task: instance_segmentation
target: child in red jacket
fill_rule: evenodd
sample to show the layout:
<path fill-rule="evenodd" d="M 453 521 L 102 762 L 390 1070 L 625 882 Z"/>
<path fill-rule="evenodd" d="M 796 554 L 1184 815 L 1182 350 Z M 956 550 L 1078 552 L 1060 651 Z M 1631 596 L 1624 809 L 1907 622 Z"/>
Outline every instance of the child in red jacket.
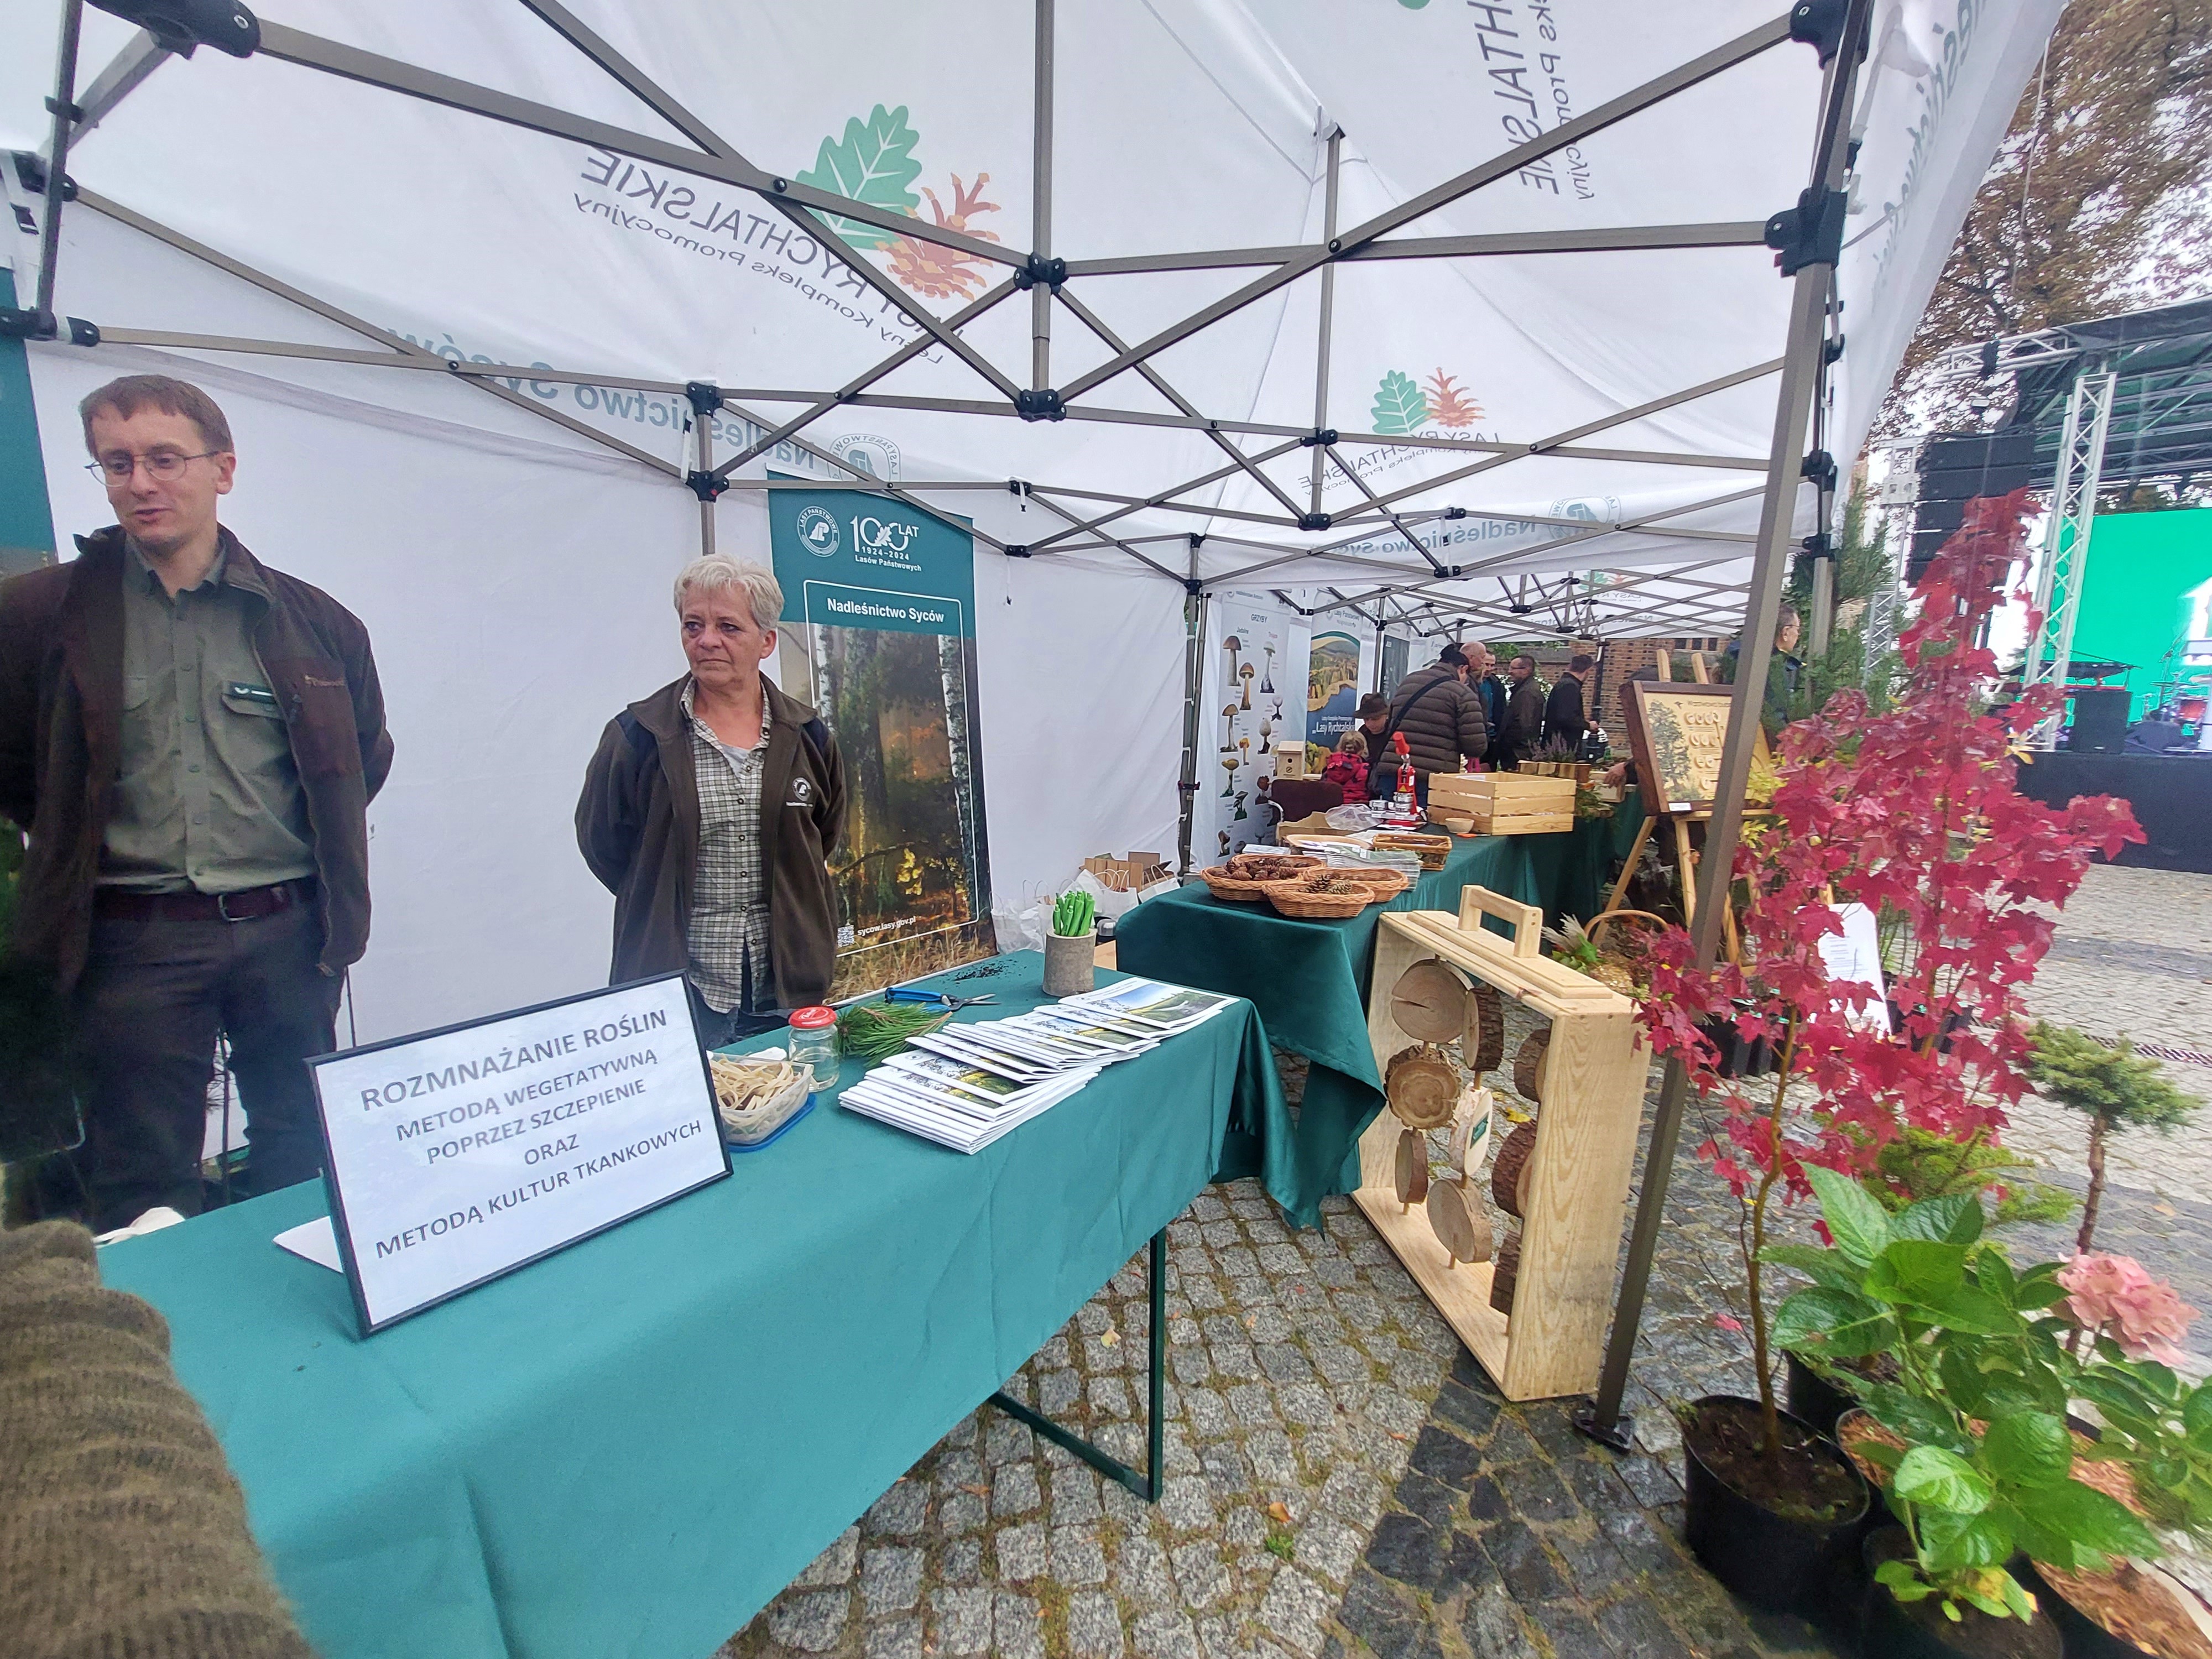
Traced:
<path fill-rule="evenodd" d="M 1361 732 L 1355 727 L 1344 732 L 1325 765 L 1322 775 L 1323 781 L 1340 786 L 1344 801 L 1356 803 L 1366 800 L 1368 767 L 1366 740 Z"/>

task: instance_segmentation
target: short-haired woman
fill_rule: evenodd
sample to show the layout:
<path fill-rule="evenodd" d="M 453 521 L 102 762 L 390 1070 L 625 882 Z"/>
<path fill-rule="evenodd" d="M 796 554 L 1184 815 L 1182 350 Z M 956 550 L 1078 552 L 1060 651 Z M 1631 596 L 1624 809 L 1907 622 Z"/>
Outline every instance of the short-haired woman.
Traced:
<path fill-rule="evenodd" d="M 579 846 L 593 874 L 616 896 L 611 984 L 678 969 L 687 976 L 702 1040 L 713 1048 L 782 1023 L 776 1012 L 825 1000 L 836 965 L 837 905 L 827 861 L 840 839 L 847 803 L 842 763 L 834 740 L 816 713 L 770 684 L 760 667 L 775 648 L 783 592 L 769 570 L 716 554 L 695 561 L 677 577 L 674 598 L 689 672 L 624 710 L 608 724 L 589 767 L 576 814 Z"/>

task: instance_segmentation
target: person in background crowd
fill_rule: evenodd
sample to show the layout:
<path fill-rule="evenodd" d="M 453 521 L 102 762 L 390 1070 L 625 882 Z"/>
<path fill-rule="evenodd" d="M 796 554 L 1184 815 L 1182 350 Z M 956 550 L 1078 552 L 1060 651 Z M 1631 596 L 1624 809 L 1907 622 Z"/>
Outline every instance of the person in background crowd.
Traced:
<path fill-rule="evenodd" d="M 590 765 L 575 815 L 579 846 L 591 871 L 616 896 L 611 984 L 679 969 L 687 975 L 702 1040 L 711 1048 L 783 1023 L 779 1012 L 824 1001 L 832 982 L 837 940 L 837 902 L 827 861 L 841 837 L 848 801 L 842 756 L 821 719 L 768 681 L 760 666 L 775 649 L 783 591 L 769 570 L 718 554 L 695 561 L 678 575 L 673 596 L 690 672 L 610 720 Z"/>
<path fill-rule="evenodd" d="M 1779 611 L 1761 703 L 1760 723 L 1771 747 L 1778 743 L 1782 729 L 1796 718 L 1795 705 L 1803 675 L 1803 660 L 1795 653 L 1802 634 L 1802 619 L 1793 608 L 1784 605 Z M 1740 641 L 1732 641 L 1719 666 L 1719 678 L 1723 683 L 1733 684 L 1738 669 Z"/>
<path fill-rule="evenodd" d="M 1365 799 L 1368 768 L 1366 740 L 1358 728 L 1345 731 L 1323 768 L 1322 781 L 1339 785 L 1346 801 Z"/>
<path fill-rule="evenodd" d="M 1463 758 L 1480 758 L 1488 747 L 1489 735 L 1480 696 L 1466 684 L 1469 665 L 1466 654 L 1455 645 L 1446 645 L 1435 665 L 1408 675 L 1398 686 L 1390 701 L 1390 717 L 1380 754 L 1370 751 L 1370 793 L 1376 796 L 1376 772 L 1393 765 L 1391 734 L 1404 733 L 1413 766 L 1416 799 L 1425 805 L 1428 776 L 1437 772 L 1458 773 Z M 1395 781 L 1381 792 L 1382 798 L 1395 792 Z"/>
<path fill-rule="evenodd" d="M 367 629 L 329 594 L 258 562 L 217 519 L 238 464 L 226 417 L 203 390 L 182 380 L 147 374 L 109 382 L 79 405 L 87 444 L 118 523 L 78 540 L 79 557 L 0 585 L 0 811 L 29 830 L 13 945 L 18 957 L 49 970 L 72 1008 L 90 1071 L 78 1196 L 51 1193 L 45 1207 L 115 1230 L 162 1206 L 188 1216 L 200 1212 L 207 1093 L 218 1034 L 226 1038 L 249 1126 L 249 1189 L 265 1192 L 312 1177 L 322 1170 L 321 1135 L 306 1058 L 331 1050 L 344 971 L 364 952 L 370 921 L 366 807 L 385 781 L 394 756 Z"/>
<path fill-rule="evenodd" d="M 1524 653 L 1514 656 L 1507 667 L 1510 684 L 1504 737 L 1498 749 L 1502 762 L 1513 763 L 1534 757 L 1540 748 L 1546 695 L 1537 678 L 1534 658 Z"/>
<path fill-rule="evenodd" d="M 1545 705 L 1541 740 L 1546 746 L 1561 740 L 1578 746 L 1589 726 L 1585 712 L 1584 694 L 1585 678 L 1594 665 L 1595 659 L 1587 653 L 1577 653 L 1571 658 L 1568 670 L 1553 684 Z"/>
<path fill-rule="evenodd" d="M 1491 739 L 1482 759 L 1493 769 L 1503 763 L 1500 753 L 1506 716 L 1507 687 L 1497 671 L 1501 659 L 1489 646 L 1478 644 L 1471 648 L 1480 655 L 1470 657 L 1469 684 L 1482 699 Z"/>
<path fill-rule="evenodd" d="M 1388 729 L 1390 713 L 1390 699 L 1378 693 L 1371 692 L 1362 696 L 1357 709 L 1358 728 L 1364 739 L 1371 757 L 1376 740 Z"/>
<path fill-rule="evenodd" d="M 147 1659 L 313 1659 L 267 1572 L 248 1527 L 245 1498 L 203 1413 L 170 1371 L 168 1330 L 160 1314 L 139 1298 L 101 1287 L 92 1236 L 72 1223 L 49 1221 L 0 1234 L 0 1423 L 5 1423 L 7 1454 L 0 1458 L 0 1626 L 9 1655 L 22 1659 L 132 1655 Z"/>

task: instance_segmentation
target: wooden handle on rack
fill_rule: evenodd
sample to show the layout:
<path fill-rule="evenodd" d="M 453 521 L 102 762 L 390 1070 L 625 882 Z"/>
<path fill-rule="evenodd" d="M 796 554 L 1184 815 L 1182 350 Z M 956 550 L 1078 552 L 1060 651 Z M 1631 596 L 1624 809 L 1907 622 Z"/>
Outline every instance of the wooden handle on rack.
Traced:
<path fill-rule="evenodd" d="M 1538 906 L 1513 900 L 1479 886 L 1470 885 L 1462 890 L 1458 925 L 1463 933 L 1481 930 L 1481 918 L 1487 915 L 1506 922 L 1513 928 L 1511 954 L 1516 957 L 1535 957 L 1540 954 L 1543 910 Z"/>

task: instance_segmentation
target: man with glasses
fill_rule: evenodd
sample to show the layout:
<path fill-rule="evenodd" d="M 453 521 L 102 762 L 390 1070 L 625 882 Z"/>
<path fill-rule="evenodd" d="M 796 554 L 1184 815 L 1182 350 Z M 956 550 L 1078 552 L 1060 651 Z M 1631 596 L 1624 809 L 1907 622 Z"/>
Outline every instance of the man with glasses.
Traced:
<path fill-rule="evenodd" d="M 84 1213 L 97 1231 L 125 1226 L 158 1206 L 197 1214 L 208 1086 L 218 1036 L 227 1039 L 247 1121 L 251 1190 L 268 1191 L 319 1174 L 323 1155 L 306 1057 L 331 1050 L 343 975 L 365 948 L 369 921 L 365 808 L 387 775 L 394 751 L 363 624 L 323 592 L 259 562 L 217 520 L 217 501 L 232 489 L 237 459 L 225 416 L 200 388 L 162 375 L 115 380 L 79 405 L 88 446 L 118 523 L 78 540 L 79 558 L 0 584 L 0 811 L 29 832 L 14 923 L 13 953 L 46 971 L 72 1006 L 88 1073 L 76 1193 L 49 1191 L 48 1207 Z"/>

